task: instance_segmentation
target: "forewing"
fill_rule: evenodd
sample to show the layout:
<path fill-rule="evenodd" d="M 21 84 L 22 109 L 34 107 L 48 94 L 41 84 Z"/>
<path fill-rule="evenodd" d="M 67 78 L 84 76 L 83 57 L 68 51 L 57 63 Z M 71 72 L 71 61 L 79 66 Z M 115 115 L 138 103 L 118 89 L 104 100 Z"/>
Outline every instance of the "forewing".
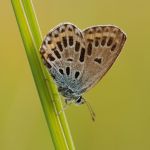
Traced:
<path fill-rule="evenodd" d="M 44 39 L 44 40 L 40 49 L 41 54 L 45 64 L 56 82 L 59 88 L 68 88 L 75 92 L 80 87 L 78 79 L 80 78 L 83 71 L 84 66 L 82 62 L 84 57 L 83 54 L 85 51 L 85 46 L 83 36 L 81 32 L 75 25 L 69 23 L 65 23 L 59 25 L 48 33 Z"/>
<path fill-rule="evenodd" d="M 123 31 L 121 31 L 118 27 L 112 26 L 97 26 L 89 28 L 88 28 L 83 31 L 83 35 L 85 39 L 86 47 L 86 52 L 84 66 L 84 71 L 82 76 L 80 80 L 81 81 L 83 86 L 81 92 L 83 92 L 89 89 L 95 85 L 104 75 L 110 68 L 115 61 L 121 50 L 125 42 L 126 38 L 126 36 Z"/>

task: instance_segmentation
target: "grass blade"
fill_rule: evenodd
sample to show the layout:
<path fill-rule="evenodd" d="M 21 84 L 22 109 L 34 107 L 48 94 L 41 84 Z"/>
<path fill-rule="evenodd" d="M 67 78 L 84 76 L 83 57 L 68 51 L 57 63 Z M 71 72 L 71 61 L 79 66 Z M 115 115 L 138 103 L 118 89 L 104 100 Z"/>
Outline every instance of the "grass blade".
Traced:
<path fill-rule="evenodd" d="M 46 119 L 48 127 L 50 131 L 55 148 L 56 149 L 67 150 L 67 149 L 71 150 L 75 149 L 70 132 L 66 118 L 64 112 L 59 115 L 57 115 L 62 108 L 62 106 L 58 92 L 56 87 L 49 75 L 45 69 L 41 61 L 39 54 L 39 48 L 42 41 L 42 37 L 40 31 L 33 7 L 33 6 L 30 0 L 11 0 L 12 4 L 21 35 L 29 62 L 33 76 L 37 89 L 41 102 Z"/>

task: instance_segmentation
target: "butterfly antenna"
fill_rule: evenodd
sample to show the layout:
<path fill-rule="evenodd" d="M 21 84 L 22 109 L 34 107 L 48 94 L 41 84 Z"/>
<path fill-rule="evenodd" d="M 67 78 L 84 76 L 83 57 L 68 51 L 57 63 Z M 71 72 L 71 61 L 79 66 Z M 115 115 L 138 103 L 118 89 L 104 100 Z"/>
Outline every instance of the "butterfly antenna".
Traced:
<path fill-rule="evenodd" d="M 95 117 L 96 117 L 95 113 L 92 108 L 89 102 L 85 100 L 85 102 L 88 108 L 91 115 L 93 121 L 95 121 Z"/>

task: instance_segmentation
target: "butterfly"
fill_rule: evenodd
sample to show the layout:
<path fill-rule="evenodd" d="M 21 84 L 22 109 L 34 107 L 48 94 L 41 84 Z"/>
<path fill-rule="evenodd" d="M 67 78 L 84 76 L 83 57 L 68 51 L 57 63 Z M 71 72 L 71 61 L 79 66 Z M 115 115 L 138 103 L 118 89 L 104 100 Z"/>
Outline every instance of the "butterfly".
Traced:
<path fill-rule="evenodd" d="M 71 23 L 63 23 L 58 25 L 53 29 L 49 31 L 49 32 L 45 37 L 43 41 L 40 49 L 40 53 L 45 64 L 50 74 L 53 78 L 56 83 L 59 92 L 65 97 L 66 97 L 65 101 L 66 103 L 72 101 L 76 104 L 80 105 L 85 103 L 87 101 L 81 96 L 84 92 L 90 89 L 97 83 L 98 83 L 105 74 L 111 67 L 120 53 L 123 47 L 126 40 L 126 36 L 124 32 L 116 26 L 110 25 L 99 25 L 90 27 L 82 31 L 78 27 Z"/>

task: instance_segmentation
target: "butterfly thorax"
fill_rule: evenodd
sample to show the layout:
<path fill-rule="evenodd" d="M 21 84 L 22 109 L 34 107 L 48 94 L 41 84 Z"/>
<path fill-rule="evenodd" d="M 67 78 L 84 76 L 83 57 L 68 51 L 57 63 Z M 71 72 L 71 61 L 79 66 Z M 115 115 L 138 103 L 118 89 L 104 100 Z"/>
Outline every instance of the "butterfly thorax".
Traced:
<path fill-rule="evenodd" d="M 78 94 L 73 92 L 73 90 L 67 87 L 58 87 L 58 90 L 61 94 L 63 96 L 69 100 L 75 99 L 79 99 L 77 98 L 81 96 L 79 95 Z"/>

